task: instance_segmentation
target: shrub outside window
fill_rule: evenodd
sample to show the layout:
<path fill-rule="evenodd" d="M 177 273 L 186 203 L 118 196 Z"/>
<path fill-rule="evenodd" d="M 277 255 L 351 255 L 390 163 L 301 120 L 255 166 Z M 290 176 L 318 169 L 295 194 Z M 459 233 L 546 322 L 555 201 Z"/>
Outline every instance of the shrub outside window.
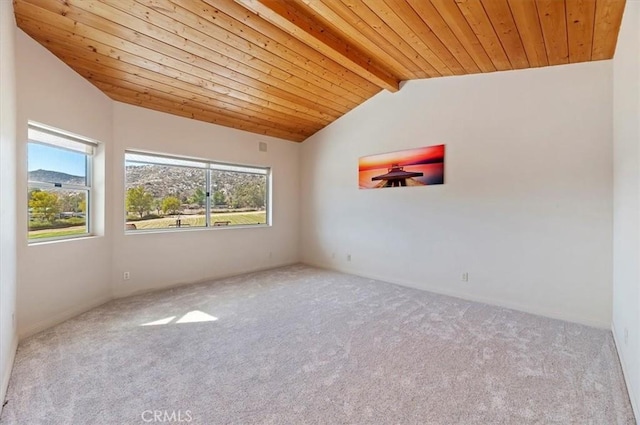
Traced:
<path fill-rule="evenodd" d="M 160 230 L 211 227 L 224 227 L 262 225 L 269 224 L 268 204 L 270 168 L 225 164 L 209 161 L 187 159 L 155 154 L 127 151 L 125 155 L 125 206 L 126 216 L 125 229 L 129 231 Z"/>
<path fill-rule="evenodd" d="M 28 238 L 29 242 L 72 238 L 91 234 L 89 215 L 90 209 L 92 174 L 92 158 L 97 143 L 31 123 L 28 128 Z"/>

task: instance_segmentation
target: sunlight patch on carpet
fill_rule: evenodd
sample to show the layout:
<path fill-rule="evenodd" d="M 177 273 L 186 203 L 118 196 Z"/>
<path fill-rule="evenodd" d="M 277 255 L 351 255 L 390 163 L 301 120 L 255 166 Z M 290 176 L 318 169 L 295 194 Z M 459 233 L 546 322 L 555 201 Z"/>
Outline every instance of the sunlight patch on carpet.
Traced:
<path fill-rule="evenodd" d="M 179 319 L 176 323 L 190 323 L 203 322 L 216 321 L 219 319 L 204 312 L 197 310 L 193 311 L 189 312 Z"/>

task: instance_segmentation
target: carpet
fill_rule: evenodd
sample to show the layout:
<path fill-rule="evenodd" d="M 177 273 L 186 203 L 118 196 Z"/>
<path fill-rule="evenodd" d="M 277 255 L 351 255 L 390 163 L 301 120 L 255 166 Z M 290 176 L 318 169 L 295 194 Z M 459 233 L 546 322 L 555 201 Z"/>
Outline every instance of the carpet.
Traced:
<path fill-rule="evenodd" d="M 635 424 L 610 331 L 602 330 L 421 291 L 355 276 L 297 265 L 121 299 L 113 301 L 20 342 L 0 423 L 25 425 L 185 423 L 206 425 L 219 424 Z"/>

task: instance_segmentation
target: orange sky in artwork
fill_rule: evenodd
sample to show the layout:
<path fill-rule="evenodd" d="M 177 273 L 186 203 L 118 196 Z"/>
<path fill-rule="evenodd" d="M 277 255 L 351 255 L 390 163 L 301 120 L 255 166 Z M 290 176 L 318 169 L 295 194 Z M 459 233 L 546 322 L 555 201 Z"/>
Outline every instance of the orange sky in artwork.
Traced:
<path fill-rule="evenodd" d="M 437 145 L 428 147 L 414 149 L 383 154 L 367 156 L 359 159 L 359 171 L 389 167 L 393 164 L 397 164 L 401 166 L 426 163 L 444 161 L 444 145 Z"/>

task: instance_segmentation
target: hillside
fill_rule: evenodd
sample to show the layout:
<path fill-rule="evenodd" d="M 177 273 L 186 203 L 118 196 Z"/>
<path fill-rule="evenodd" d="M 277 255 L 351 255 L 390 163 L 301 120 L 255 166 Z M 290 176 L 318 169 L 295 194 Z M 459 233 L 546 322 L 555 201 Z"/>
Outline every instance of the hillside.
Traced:
<path fill-rule="evenodd" d="M 206 178 L 206 172 L 202 170 L 187 168 L 152 165 L 129 165 L 125 167 L 126 177 L 125 189 L 128 189 L 141 186 L 155 198 L 160 199 L 169 196 L 175 196 L 186 203 L 191 203 L 199 188 L 205 192 Z M 231 204 L 234 199 L 247 198 L 249 189 L 251 197 L 258 196 L 264 198 L 264 193 L 266 180 L 264 176 L 244 173 L 221 171 L 212 171 L 212 183 L 214 195 L 218 192 L 215 203 L 220 204 Z"/>
<path fill-rule="evenodd" d="M 204 170 L 176 167 L 167 167 L 155 165 L 137 165 L 135 166 L 126 166 L 126 189 L 141 186 L 156 199 L 162 199 L 168 196 L 175 196 L 185 203 L 196 203 L 198 191 L 205 192 L 206 176 Z M 239 207 L 238 203 L 248 206 L 263 206 L 264 194 L 266 180 L 264 176 L 244 173 L 221 171 L 212 171 L 213 196 L 215 196 L 215 204 L 227 204 Z M 29 181 L 53 183 L 85 185 L 85 178 L 60 172 L 39 169 L 29 172 Z"/>
<path fill-rule="evenodd" d="M 85 177 L 72 175 L 60 172 L 39 169 L 37 170 L 29 172 L 29 181 L 33 181 L 53 183 L 85 185 Z"/>

